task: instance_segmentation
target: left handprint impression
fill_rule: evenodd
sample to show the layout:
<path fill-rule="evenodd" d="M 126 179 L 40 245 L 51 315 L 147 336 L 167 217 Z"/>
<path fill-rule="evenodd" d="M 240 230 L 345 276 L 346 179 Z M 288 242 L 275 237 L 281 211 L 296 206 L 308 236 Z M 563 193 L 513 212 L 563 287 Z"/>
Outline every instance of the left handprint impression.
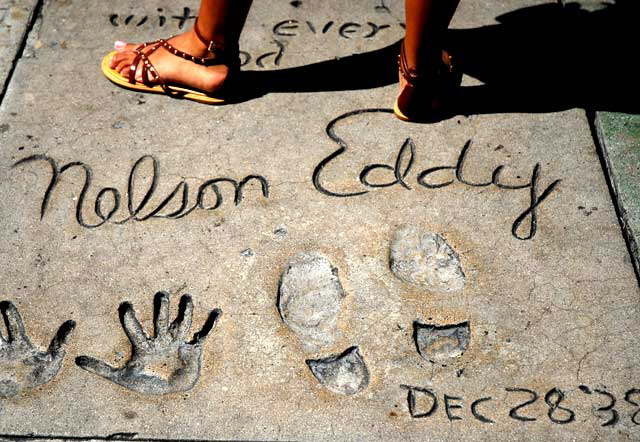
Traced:
<path fill-rule="evenodd" d="M 176 319 L 170 324 L 169 295 L 160 291 L 155 297 L 154 304 L 154 336 L 150 337 L 146 334 L 136 316 L 132 305 L 127 302 L 121 304 L 119 310 L 122 326 L 132 345 L 130 360 L 122 367 L 116 368 L 90 356 L 78 356 L 75 363 L 82 368 L 129 389 L 143 394 L 156 395 L 188 391 L 195 386 L 200 376 L 202 347 L 207 336 L 214 327 L 222 313 L 219 308 L 211 311 L 202 329 L 194 335 L 192 341 L 184 342 L 191 327 L 193 308 L 191 296 L 185 294 L 181 298 Z"/>
<path fill-rule="evenodd" d="M 14 304 L 9 301 L 1 301 L 0 306 L 0 311 L 2 315 L 7 329 L 6 338 L 0 334 L 0 398 L 9 398 L 49 382 L 55 377 L 60 370 L 65 353 L 66 340 L 75 327 L 75 322 L 71 320 L 64 322 L 52 340 L 46 352 L 39 351 L 31 342 L 26 332 L 20 315 Z"/>

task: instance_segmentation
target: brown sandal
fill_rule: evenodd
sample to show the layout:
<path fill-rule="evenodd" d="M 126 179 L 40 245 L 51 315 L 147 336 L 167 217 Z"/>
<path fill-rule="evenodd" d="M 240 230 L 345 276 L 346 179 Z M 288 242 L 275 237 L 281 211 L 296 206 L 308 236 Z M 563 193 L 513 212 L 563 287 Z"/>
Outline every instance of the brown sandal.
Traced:
<path fill-rule="evenodd" d="M 461 84 L 462 74 L 453 66 L 451 54 L 442 49 L 442 59 L 430 70 L 420 71 L 410 68 L 407 62 L 403 43 L 398 57 L 399 73 L 407 82 L 394 103 L 394 114 L 403 121 L 426 122 L 438 121 L 444 118 L 448 112 L 447 105 L 451 95 Z"/>
<path fill-rule="evenodd" d="M 182 98 L 209 104 L 221 104 L 227 101 L 229 90 L 229 79 L 235 77 L 240 65 L 237 48 L 230 50 L 219 44 L 204 38 L 198 29 L 197 19 L 193 29 L 197 37 L 206 47 L 211 56 L 207 57 L 197 57 L 184 52 L 174 47 L 166 39 L 161 39 L 141 44 L 134 50 L 136 54 L 128 75 L 123 75 L 110 67 L 111 60 L 116 51 L 112 51 L 102 59 L 102 72 L 109 80 L 119 86 L 136 91 L 154 93 L 163 93 L 175 98 Z M 205 92 L 184 85 L 169 83 L 163 80 L 151 62 L 148 57 L 159 48 L 163 48 L 173 55 L 203 66 L 224 65 L 229 66 L 229 76 L 222 88 L 215 92 L 215 96 Z M 142 83 L 137 82 L 135 76 L 141 62 Z"/>

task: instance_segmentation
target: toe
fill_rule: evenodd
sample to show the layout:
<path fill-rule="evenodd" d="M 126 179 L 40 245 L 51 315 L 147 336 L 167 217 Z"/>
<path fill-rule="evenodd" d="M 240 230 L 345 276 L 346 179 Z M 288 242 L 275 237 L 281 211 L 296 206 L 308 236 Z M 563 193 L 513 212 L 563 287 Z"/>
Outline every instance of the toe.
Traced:
<path fill-rule="evenodd" d="M 141 44 L 135 43 L 127 43 L 123 41 L 115 41 L 114 44 L 114 49 L 118 52 L 126 52 L 133 51 L 138 48 Z"/>
<path fill-rule="evenodd" d="M 120 72 L 123 66 L 130 64 L 130 62 L 124 58 L 121 58 L 117 60 L 114 60 L 114 62 L 112 62 L 112 69 L 116 70 L 116 71 Z"/>
<path fill-rule="evenodd" d="M 132 64 L 134 59 L 134 55 L 130 53 L 123 53 L 113 68 L 115 70 L 121 73 L 124 71 L 128 70 L 128 69 L 131 65 Z"/>
<path fill-rule="evenodd" d="M 123 64 L 118 71 L 121 75 L 126 76 L 128 77 L 131 69 L 131 64 L 127 63 L 128 64 Z"/>
<path fill-rule="evenodd" d="M 117 53 L 113 55 L 110 61 L 110 67 L 113 69 L 115 69 L 118 64 L 122 59 L 122 55 L 121 53 Z"/>
<path fill-rule="evenodd" d="M 118 66 L 122 63 L 131 63 L 135 57 L 135 53 L 131 52 L 121 52 L 114 54 L 109 65 L 113 69 L 118 70 Z"/>
<path fill-rule="evenodd" d="M 131 63 L 127 61 L 123 61 L 116 66 L 115 70 L 121 74 L 124 75 L 128 75 L 128 72 L 131 65 Z"/>
<path fill-rule="evenodd" d="M 132 66 L 132 60 L 125 60 L 117 66 L 115 70 L 119 72 L 123 77 L 129 78 L 130 73 Z M 140 65 L 138 65 L 136 73 L 135 78 L 137 82 L 142 82 L 142 70 Z"/>

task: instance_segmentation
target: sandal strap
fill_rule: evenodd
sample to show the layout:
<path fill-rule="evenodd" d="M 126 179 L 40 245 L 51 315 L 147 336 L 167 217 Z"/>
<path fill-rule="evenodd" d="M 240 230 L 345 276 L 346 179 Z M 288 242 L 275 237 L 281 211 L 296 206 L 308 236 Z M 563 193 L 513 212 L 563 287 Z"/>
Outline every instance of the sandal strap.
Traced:
<path fill-rule="evenodd" d="M 403 41 L 398 59 L 398 63 L 401 74 L 406 81 L 412 85 L 425 79 L 425 78 L 430 79 L 441 77 L 445 74 L 449 74 L 453 72 L 454 68 L 451 55 L 447 51 L 443 50 L 441 59 L 437 62 L 437 66 L 433 69 L 426 71 L 421 71 L 417 68 L 413 68 L 409 67 L 406 57 L 404 41 Z M 446 57 L 446 61 L 442 59 Z"/>
<path fill-rule="evenodd" d="M 400 53 L 398 56 L 398 63 L 401 75 L 403 76 L 406 81 L 412 84 L 419 80 L 421 76 L 417 69 L 411 69 L 408 64 L 406 57 L 404 41 L 402 42 Z"/>
<path fill-rule="evenodd" d="M 129 70 L 128 79 L 130 84 L 136 84 L 135 74 L 141 61 L 144 63 L 142 69 L 143 79 L 143 83 L 148 86 L 147 82 L 148 78 L 145 74 L 148 69 L 145 69 L 151 64 L 151 71 L 157 73 L 154 67 L 153 67 L 147 57 L 149 55 L 157 50 L 159 46 L 159 41 L 158 40 L 151 42 L 147 42 L 139 45 L 133 50 L 136 54 L 132 63 Z M 144 50 L 149 47 L 152 48 L 147 51 Z"/>
<path fill-rule="evenodd" d="M 165 82 L 160 76 L 155 68 L 151 62 L 148 58 L 148 54 L 142 54 L 141 57 L 143 63 L 142 68 L 142 75 L 143 83 L 148 87 L 152 87 L 156 84 L 159 84 L 164 89 Z M 151 81 L 150 76 L 152 77 L 155 83 Z"/>
<path fill-rule="evenodd" d="M 182 51 L 176 48 L 164 39 L 160 39 L 150 42 L 146 42 L 139 45 L 134 49 L 135 55 L 128 74 L 128 80 L 130 84 L 136 84 L 136 73 L 141 62 L 142 63 L 141 70 L 142 82 L 145 86 L 152 87 L 159 84 L 165 93 L 174 96 L 181 95 L 183 92 L 174 89 L 165 81 L 161 77 L 156 69 L 148 57 L 157 50 L 162 47 L 172 54 L 194 63 L 206 66 L 225 64 L 232 68 L 239 69 L 239 60 L 237 47 L 235 53 L 225 50 L 225 46 L 205 39 L 198 29 L 197 22 L 197 18 L 194 28 L 196 35 L 201 42 L 207 46 L 207 50 L 213 55 L 210 57 L 197 57 Z"/>
<path fill-rule="evenodd" d="M 162 88 L 165 93 L 173 97 L 181 96 L 184 92 L 176 90 L 167 83 L 160 75 L 148 57 L 150 55 L 161 47 L 163 47 L 162 42 L 165 40 L 160 39 L 153 42 L 150 42 L 139 45 L 134 51 L 136 55 L 131 66 L 129 74 L 129 82 L 134 85 L 137 81 L 135 77 L 139 64 L 142 63 L 141 69 L 142 81 L 145 86 L 152 87 L 158 85 Z M 149 49 L 145 51 L 148 47 Z"/>
<path fill-rule="evenodd" d="M 152 87 L 159 84 L 165 93 L 172 94 L 176 93 L 169 88 L 166 82 L 161 77 L 148 57 L 150 55 L 161 47 L 161 41 L 158 40 L 154 42 L 145 43 L 137 47 L 134 51 L 136 55 L 131 65 L 129 73 L 129 81 L 132 85 L 136 83 L 135 75 L 139 65 L 142 61 L 141 73 L 142 77 L 142 81 L 145 86 Z M 143 51 L 149 47 L 151 48 L 149 50 Z"/>
<path fill-rule="evenodd" d="M 164 47 L 168 52 L 189 61 L 206 66 L 221 64 L 225 64 L 225 54 L 223 48 L 219 45 L 208 51 L 214 55 L 211 57 L 197 57 L 177 49 L 166 40 L 161 38 L 151 42 L 142 43 L 133 51 L 139 53 L 148 47 L 155 45 L 151 51 L 146 53 L 148 55 L 156 50 L 160 47 Z M 197 25 L 196 28 L 196 35 L 202 40 L 201 36 L 197 30 Z M 201 41 L 206 45 L 206 41 Z"/>
<path fill-rule="evenodd" d="M 238 42 L 236 41 L 229 44 L 229 42 L 221 43 L 206 38 L 199 29 L 199 16 L 194 23 L 194 33 L 201 43 L 206 46 L 208 51 L 213 54 L 213 57 L 207 58 L 206 65 L 224 64 L 234 70 L 239 70 L 240 66 L 239 49 Z"/>
<path fill-rule="evenodd" d="M 154 51 L 160 46 L 166 49 L 169 53 L 200 65 L 207 66 L 225 64 L 233 67 L 239 64 L 238 51 L 237 46 L 234 51 L 226 48 L 224 44 L 217 43 L 213 40 L 209 40 L 203 36 L 198 27 L 198 18 L 194 25 L 195 36 L 207 47 L 208 52 L 213 55 L 209 57 L 197 57 L 176 48 L 164 39 L 159 39 L 154 41 L 141 44 L 134 50 L 138 52 L 142 51 L 151 45 L 155 45 L 153 49 L 147 55 Z"/>
<path fill-rule="evenodd" d="M 206 46 L 208 51 L 215 54 L 219 52 L 225 53 L 225 45 L 216 42 L 212 40 L 210 40 L 203 36 L 198 27 L 199 16 L 194 23 L 194 31 L 198 39 Z"/>
<path fill-rule="evenodd" d="M 189 61 L 205 66 L 217 65 L 225 63 L 225 58 L 224 53 L 218 48 L 214 48 L 214 50 L 208 49 L 214 55 L 211 57 L 197 57 L 182 51 L 178 49 L 173 46 L 167 41 L 163 39 L 159 40 L 161 46 L 168 50 L 172 54 L 182 58 Z"/>

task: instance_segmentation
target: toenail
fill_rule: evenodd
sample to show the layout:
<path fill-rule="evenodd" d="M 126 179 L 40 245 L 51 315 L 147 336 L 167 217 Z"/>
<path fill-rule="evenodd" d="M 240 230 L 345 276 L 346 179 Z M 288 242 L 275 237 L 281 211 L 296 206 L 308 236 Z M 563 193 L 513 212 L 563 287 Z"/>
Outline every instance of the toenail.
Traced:
<path fill-rule="evenodd" d="M 126 47 L 126 43 L 122 41 L 115 41 L 114 44 L 114 49 L 119 50 L 119 51 L 122 50 Z"/>

